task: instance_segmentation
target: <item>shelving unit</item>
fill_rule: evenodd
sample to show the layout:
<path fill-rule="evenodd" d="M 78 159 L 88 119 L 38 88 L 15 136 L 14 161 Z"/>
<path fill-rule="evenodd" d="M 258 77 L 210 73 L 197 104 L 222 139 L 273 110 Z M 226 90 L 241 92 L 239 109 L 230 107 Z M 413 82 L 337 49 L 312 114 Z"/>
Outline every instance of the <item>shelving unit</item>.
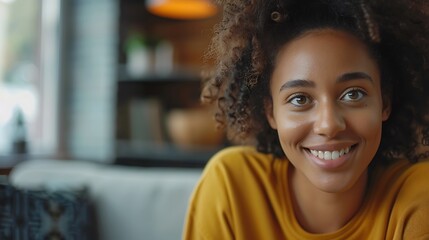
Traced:
<path fill-rule="evenodd" d="M 120 18 L 119 27 L 120 37 L 119 46 L 116 112 L 116 164 L 161 167 L 203 167 L 212 155 L 226 144 L 222 144 L 218 146 L 195 146 L 184 148 L 175 144 L 169 135 L 166 123 L 166 116 L 171 110 L 180 109 L 194 108 L 200 105 L 201 80 L 198 72 L 202 69 L 203 56 L 208 45 L 213 26 L 218 21 L 217 17 L 198 21 L 181 21 L 166 19 L 154 16 L 146 11 L 144 1 L 130 0 L 120 0 Z M 174 47 L 173 71 L 163 74 L 149 73 L 136 77 L 131 77 L 126 70 L 127 58 L 124 45 L 129 34 L 136 31 L 151 37 L 168 41 Z"/>

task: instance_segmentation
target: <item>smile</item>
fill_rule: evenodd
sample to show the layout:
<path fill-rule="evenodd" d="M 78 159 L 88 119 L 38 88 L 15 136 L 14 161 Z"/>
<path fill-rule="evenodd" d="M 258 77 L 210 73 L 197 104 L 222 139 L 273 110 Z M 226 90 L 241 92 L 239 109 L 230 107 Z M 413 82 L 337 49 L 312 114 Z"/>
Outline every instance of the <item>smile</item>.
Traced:
<path fill-rule="evenodd" d="M 342 149 L 331 151 L 324 151 L 308 149 L 312 155 L 320 159 L 325 160 L 333 160 L 337 159 L 346 154 L 349 153 L 350 150 L 353 146 L 349 147 L 347 147 Z"/>

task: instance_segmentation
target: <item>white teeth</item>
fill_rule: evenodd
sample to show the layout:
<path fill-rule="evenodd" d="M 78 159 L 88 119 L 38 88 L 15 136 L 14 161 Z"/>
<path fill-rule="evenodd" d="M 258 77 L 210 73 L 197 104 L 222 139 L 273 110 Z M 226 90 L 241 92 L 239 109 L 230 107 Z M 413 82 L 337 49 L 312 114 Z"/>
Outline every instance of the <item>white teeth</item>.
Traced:
<path fill-rule="evenodd" d="M 310 150 L 311 152 L 314 156 L 318 156 L 318 151 L 314 150 Z"/>
<path fill-rule="evenodd" d="M 332 160 L 334 160 L 340 157 L 340 152 L 336 151 L 333 151 L 332 154 L 332 158 L 331 156 Z"/>
<path fill-rule="evenodd" d="M 311 154 L 321 159 L 326 160 L 334 160 L 346 154 L 350 151 L 350 147 L 349 147 L 336 151 L 324 151 L 310 150 Z"/>
<path fill-rule="evenodd" d="M 332 153 L 328 151 L 325 151 L 324 154 L 324 159 L 327 160 L 331 160 Z"/>

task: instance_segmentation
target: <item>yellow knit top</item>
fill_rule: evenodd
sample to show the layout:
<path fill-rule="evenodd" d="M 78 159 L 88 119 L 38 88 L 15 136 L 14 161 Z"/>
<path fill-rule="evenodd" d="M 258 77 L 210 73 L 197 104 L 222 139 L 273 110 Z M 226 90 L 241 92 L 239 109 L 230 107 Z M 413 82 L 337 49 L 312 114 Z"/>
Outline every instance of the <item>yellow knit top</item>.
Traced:
<path fill-rule="evenodd" d="M 411 164 L 406 161 L 400 161 L 386 168 L 375 169 L 370 176 L 370 186 L 363 203 L 356 215 L 342 228 L 334 232 L 326 234 L 313 234 L 305 231 L 298 223 L 293 210 L 288 185 L 287 170 L 290 162 L 286 160 L 276 159 L 271 155 L 260 153 L 251 147 L 231 147 L 221 151 L 212 158 L 206 167 L 198 184 L 191 198 L 183 234 L 183 239 L 189 240 L 193 239 L 198 240 L 208 239 L 219 240 L 237 239 L 248 240 L 306 239 L 311 240 L 354 239 L 358 240 L 367 239 L 429 239 L 429 162 L 423 162 Z"/>

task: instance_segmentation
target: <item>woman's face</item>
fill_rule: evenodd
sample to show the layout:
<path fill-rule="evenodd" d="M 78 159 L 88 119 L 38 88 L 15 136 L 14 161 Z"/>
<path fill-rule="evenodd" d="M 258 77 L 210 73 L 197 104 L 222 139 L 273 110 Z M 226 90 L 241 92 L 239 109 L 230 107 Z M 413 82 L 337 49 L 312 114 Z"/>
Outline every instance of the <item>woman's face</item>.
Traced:
<path fill-rule="evenodd" d="M 381 139 L 382 123 L 389 115 L 389 107 L 383 108 L 380 84 L 380 73 L 376 62 L 370 55 L 364 44 L 352 35 L 338 30 L 325 29 L 311 31 L 287 43 L 278 54 L 276 64 L 271 81 L 270 89 L 272 97 L 272 104 L 267 104 L 267 118 L 272 128 L 277 129 L 282 149 L 293 166 L 295 179 L 305 181 L 325 192 L 343 192 L 351 188 L 359 181 L 365 179 L 367 168 L 378 148 Z"/>

